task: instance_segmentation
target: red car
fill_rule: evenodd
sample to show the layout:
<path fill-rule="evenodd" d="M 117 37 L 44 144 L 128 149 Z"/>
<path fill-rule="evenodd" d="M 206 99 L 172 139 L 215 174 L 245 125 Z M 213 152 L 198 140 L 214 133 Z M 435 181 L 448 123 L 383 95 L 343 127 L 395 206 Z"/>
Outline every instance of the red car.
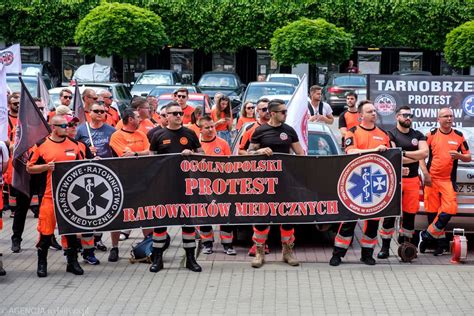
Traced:
<path fill-rule="evenodd" d="M 203 107 L 206 114 L 210 114 L 211 112 L 212 104 L 210 99 L 208 95 L 207 94 L 197 93 L 189 93 L 188 95 L 188 99 L 187 104 L 192 106 L 193 107 L 201 106 Z M 173 94 L 163 94 L 158 97 L 158 109 L 161 109 L 163 105 L 164 106 L 166 105 L 170 102 L 174 100 Z"/>

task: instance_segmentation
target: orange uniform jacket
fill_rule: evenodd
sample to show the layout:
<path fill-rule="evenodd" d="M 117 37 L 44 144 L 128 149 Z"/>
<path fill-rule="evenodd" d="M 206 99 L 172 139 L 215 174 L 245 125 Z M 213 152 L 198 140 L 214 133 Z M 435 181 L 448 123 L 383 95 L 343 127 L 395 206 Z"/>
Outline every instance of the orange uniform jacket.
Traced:
<path fill-rule="evenodd" d="M 229 146 L 227 142 L 223 139 L 219 137 L 216 136 L 213 140 L 209 141 L 207 141 L 201 140 L 201 144 L 204 151 L 206 155 L 215 156 L 227 156 L 231 155 L 231 151 Z"/>
<path fill-rule="evenodd" d="M 134 132 L 129 132 L 122 129 L 113 133 L 110 140 L 110 146 L 118 157 L 123 157 L 124 152 L 127 148 L 133 152 L 139 152 L 144 151 L 149 149 L 150 144 L 146 135 L 142 132 L 138 130 Z"/>
<path fill-rule="evenodd" d="M 154 125 L 149 119 L 145 119 L 140 122 L 140 124 L 138 130 L 142 132 L 146 135 L 149 131 L 155 127 L 155 123 Z M 122 130 L 123 126 L 123 122 L 124 121 L 120 120 L 115 127 L 117 131 L 118 130 Z"/>
<path fill-rule="evenodd" d="M 454 150 L 462 153 L 463 154 L 469 153 L 469 147 L 462 133 L 458 130 L 452 129 L 450 133 L 446 134 L 436 128 L 430 131 L 427 135 L 427 141 L 430 151 L 429 159 L 427 165 L 431 178 L 438 180 L 447 180 L 456 181 L 457 161 L 452 159 L 449 153 L 450 150 Z"/>
<path fill-rule="evenodd" d="M 387 133 L 378 127 L 374 127 L 373 129 L 366 129 L 359 125 L 352 128 L 347 131 L 345 138 L 345 149 L 347 153 L 349 149 L 374 149 L 380 145 L 384 145 L 387 147 L 391 147 L 389 137 Z"/>
<path fill-rule="evenodd" d="M 189 105 L 188 105 L 183 109 L 184 115 L 182 119 L 183 125 L 190 124 L 191 122 L 191 114 L 194 112 L 195 108 Z"/>

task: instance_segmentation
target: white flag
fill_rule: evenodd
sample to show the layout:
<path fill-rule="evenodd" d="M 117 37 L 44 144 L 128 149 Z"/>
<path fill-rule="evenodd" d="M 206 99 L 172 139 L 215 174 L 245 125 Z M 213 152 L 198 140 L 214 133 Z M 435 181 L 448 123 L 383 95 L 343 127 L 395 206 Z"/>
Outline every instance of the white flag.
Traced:
<path fill-rule="evenodd" d="M 304 75 L 299 84 L 288 103 L 288 114 L 285 123 L 293 127 L 297 133 L 300 143 L 306 155 L 308 151 L 308 85 L 307 77 L 308 76 Z"/>
<path fill-rule="evenodd" d="M 6 70 L 6 73 L 15 73 L 20 74 L 22 69 L 21 56 L 20 44 L 14 44 L 2 50 L 0 50 L 0 63 L 1 65 L 2 63 Z"/>
<path fill-rule="evenodd" d="M 6 73 L 6 69 L 3 64 L 0 63 L 0 141 L 8 141 L 8 117 L 7 96 L 7 86 Z"/>

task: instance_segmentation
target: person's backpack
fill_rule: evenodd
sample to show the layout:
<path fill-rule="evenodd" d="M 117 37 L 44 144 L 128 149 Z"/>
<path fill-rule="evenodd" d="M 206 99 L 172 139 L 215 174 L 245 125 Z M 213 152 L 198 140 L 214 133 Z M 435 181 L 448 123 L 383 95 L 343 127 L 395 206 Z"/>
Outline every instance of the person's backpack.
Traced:
<path fill-rule="evenodd" d="M 152 263 L 152 259 L 151 257 L 153 249 L 153 243 L 152 234 L 146 236 L 144 240 L 143 240 L 137 244 L 132 246 L 130 262 L 133 263 L 139 262 Z M 169 234 L 167 232 L 165 244 L 163 250 L 164 251 L 169 247 L 171 239 Z"/>

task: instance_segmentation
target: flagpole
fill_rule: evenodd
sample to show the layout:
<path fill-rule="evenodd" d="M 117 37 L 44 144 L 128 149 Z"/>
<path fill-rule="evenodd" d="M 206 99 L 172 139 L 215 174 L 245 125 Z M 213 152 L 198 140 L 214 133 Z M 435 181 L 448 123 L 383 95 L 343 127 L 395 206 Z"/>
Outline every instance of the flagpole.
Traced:
<path fill-rule="evenodd" d="M 94 147 L 93 141 L 91 135 L 89 124 L 87 121 L 85 123 L 87 130 L 90 141 L 91 146 Z"/>

